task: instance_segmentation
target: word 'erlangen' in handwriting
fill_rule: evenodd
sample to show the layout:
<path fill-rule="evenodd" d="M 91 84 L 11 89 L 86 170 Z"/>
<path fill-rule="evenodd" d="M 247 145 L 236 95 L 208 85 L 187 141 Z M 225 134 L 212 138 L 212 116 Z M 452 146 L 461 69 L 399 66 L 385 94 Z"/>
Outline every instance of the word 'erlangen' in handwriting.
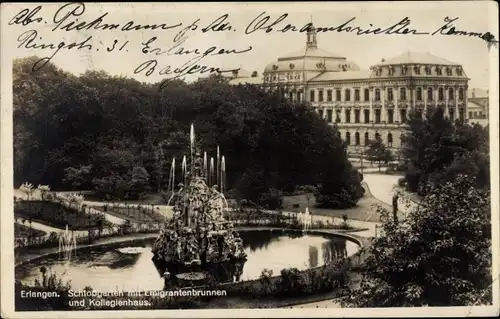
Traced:
<path fill-rule="evenodd" d="M 240 54 L 248 52 L 252 50 L 252 46 L 248 46 L 248 48 L 241 50 L 231 49 L 217 48 L 217 46 L 212 46 L 204 50 L 201 50 L 197 48 L 193 49 L 187 49 L 182 46 L 188 38 L 184 37 L 178 41 L 174 41 L 174 45 L 170 49 L 163 50 L 157 47 L 152 49 L 151 45 L 157 40 L 157 37 L 152 37 L 147 41 L 141 44 L 143 45 L 142 52 L 145 54 L 155 54 L 156 56 L 163 55 L 190 55 L 192 54 L 204 57 L 211 55 L 236 54 Z"/>
<path fill-rule="evenodd" d="M 30 24 L 31 23 L 40 23 L 44 20 L 40 17 L 35 17 L 37 13 L 41 10 L 42 6 L 38 6 L 32 10 L 26 8 L 17 13 L 11 20 L 8 25 L 16 25 L 20 24 L 24 26 L 26 26 Z"/>
<path fill-rule="evenodd" d="M 314 27 L 312 23 L 308 23 L 300 28 L 292 24 L 288 24 L 284 27 L 278 28 L 278 24 L 284 21 L 288 16 L 288 14 L 284 14 L 272 21 L 271 17 L 263 12 L 257 16 L 254 20 L 252 20 L 245 30 L 245 34 L 250 34 L 259 30 L 263 30 L 267 33 L 275 31 L 284 33 L 287 32 L 308 32 L 312 31 L 321 32 L 339 32 L 354 33 L 358 35 L 377 35 L 381 34 L 392 35 L 394 34 L 401 35 L 411 34 L 416 35 L 421 35 L 430 34 L 427 32 L 422 32 L 409 27 L 411 24 L 411 20 L 407 17 L 405 17 L 398 22 L 388 27 L 384 28 L 375 27 L 370 23 L 368 28 L 363 28 L 359 26 L 351 26 L 352 22 L 357 19 L 354 17 L 339 25 L 326 27 Z"/>
<path fill-rule="evenodd" d="M 432 35 L 438 34 L 445 35 L 458 35 L 463 36 L 478 37 L 490 43 L 499 41 L 495 39 L 495 36 L 489 32 L 485 32 L 485 33 L 465 31 L 456 30 L 453 22 L 459 19 L 458 17 L 451 19 L 447 16 L 444 20 L 445 24 L 441 27 L 432 33 Z"/>
<path fill-rule="evenodd" d="M 45 66 L 48 62 L 52 60 L 57 53 L 62 49 L 73 50 L 71 49 L 81 50 L 83 49 L 90 50 L 92 49 L 92 45 L 88 43 L 92 39 L 92 35 L 80 42 L 66 43 L 62 41 L 57 44 L 36 44 L 35 40 L 38 36 L 38 32 L 35 30 L 28 30 L 20 35 L 17 39 L 19 43 L 18 48 L 35 49 L 46 50 L 44 49 L 54 50 L 54 53 L 50 56 L 45 57 L 36 62 L 33 66 L 32 69 L 34 72 L 39 70 Z M 41 36 L 39 40 L 42 40 Z"/>
<path fill-rule="evenodd" d="M 75 17 L 81 17 L 85 11 L 85 5 L 82 3 L 68 3 L 60 8 L 54 15 L 53 20 L 55 27 L 51 30 L 55 31 L 58 30 L 69 31 L 78 30 L 76 31 L 85 30 L 119 30 L 124 31 L 156 30 L 157 29 L 166 30 L 178 27 L 182 25 L 182 23 L 171 25 L 165 24 L 137 25 L 134 21 L 130 21 L 122 25 L 114 23 L 109 24 L 104 22 L 109 12 L 106 12 L 100 16 L 89 22 L 85 21 L 79 22 Z"/>
<path fill-rule="evenodd" d="M 236 71 L 240 69 L 228 70 L 221 70 L 220 68 L 203 65 L 195 64 L 200 61 L 202 57 L 193 59 L 183 64 L 182 66 L 175 68 L 170 65 L 165 66 L 158 71 L 158 75 L 174 75 L 173 77 L 165 79 L 160 86 L 161 90 L 168 82 L 170 80 L 176 79 L 184 76 L 192 74 L 219 73 L 217 74 Z M 134 70 L 134 74 L 143 73 L 145 70 L 145 75 L 148 76 L 152 75 L 155 72 L 158 65 L 158 61 L 154 59 L 142 63 Z"/>

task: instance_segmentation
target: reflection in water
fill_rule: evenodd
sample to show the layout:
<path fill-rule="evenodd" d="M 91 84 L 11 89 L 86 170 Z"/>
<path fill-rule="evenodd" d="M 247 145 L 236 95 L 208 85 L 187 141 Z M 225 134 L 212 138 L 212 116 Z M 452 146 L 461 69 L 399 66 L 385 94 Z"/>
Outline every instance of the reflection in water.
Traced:
<path fill-rule="evenodd" d="M 20 267 L 16 268 L 16 278 L 30 284 L 36 279 L 40 279 L 40 266 L 45 266 L 52 272 L 63 274 L 63 281 L 71 280 L 73 289 L 82 289 L 87 285 L 98 291 L 133 290 L 160 290 L 164 288 L 163 272 L 156 268 L 152 260 L 153 255 L 151 249 L 152 239 L 139 244 L 123 244 L 120 249 L 118 245 L 111 247 L 94 248 L 87 251 L 79 251 L 72 260 L 71 266 L 66 270 L 63 262 L 56 256 L 48 258 Z M 327 237 L 305 234 L 301 232 L 273 231 L 249 231 L 240 233 L 244 241 L 248 260 L 243 264 L 231 264 L 216 266 L 208 271 L 223 281 L 233 281 L 258 279 L 264 268 L 272 270 L 274 274 L 279 274 L 282 269 L 294 267 L 303 270 L 308 268 L 321 266 L 337 259 L 346 254 L 350 255 L 356 252 L 358 248 L 356 244 L 339 237 Z M 319 258 L 320 253 L 324 258 Z"/>
<path fill-rule="evenodd" d="M 312 268 L 316 267 L 318 264 L 318 256 L 319 256 L 318 252 L 318 248 L 314 246 L 310 246 L 309 249 L 309 267 Z"/>
<path fill-rule="evenodd" d="M 343 258 L 347 257 L 348 255 L 346 244 L 347 240 L 332 240 L 326 242 L 322 244 L 323 252 L 323 263 L 326 264 L 334 262 Z"/>

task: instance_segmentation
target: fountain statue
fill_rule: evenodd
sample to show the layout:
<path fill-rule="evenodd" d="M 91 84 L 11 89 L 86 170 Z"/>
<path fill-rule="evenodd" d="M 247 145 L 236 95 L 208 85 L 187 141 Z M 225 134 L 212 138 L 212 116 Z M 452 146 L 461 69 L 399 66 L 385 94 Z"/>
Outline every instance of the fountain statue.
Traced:
<path fill-rule="evenodd" d="M 297 219 L 299 223 L 302 227 L 303 231 L 305 231 L 311 228 L 312 224 L 312 216 L 309 211 L 308 207 L 307 206 L 304 213 L 300 212 L 297 215 Z"/>
<path fill-rule="evenodd" d="M 65 230 L 59 237 L 58 254 L 58 255 L 63 257 L 63 258 L 67 267 L 71 261 L 71 259 L 73 252 L 76 252 L 76 241 L 74 236 L 73 233 L 69 231 L 68 226 L 67 224 Z"/>
<path fill-rule="evenodd" d="M 231 263 L 240 263 L 246 261 L 246 255 L 243 249 L 243 242 L 231 223 L 223 217 L 223 213 L 227 206 L 227 202 L 222 191 L 225 187 L 225 173 L 226 158 L 220 156 L 218 147 L 217 152 L 216 172 L 214 172 L 213 158 L 210 159 L 210 168 L 206 152 L 202 155 L 195 149 L 194 130 L 191 125 L 190 138 L 190 149 L 191 153 L 189 157 L 184 156 L 182 160 L 180 181 L 177 191 L 174 187 L 175 181 L 175 158 L 172 162 L 172 167 L 170 172 L 169 189 L 172 193 L 168 205 L 173 205 L 173 216 L 165 225 L 152 247 L 153 259 L 160 273 L 165 275 L 165 280 L 173 279 L 176 275 L 189 273 L 198 275 L 208 269 L 213 268 L 214 264 Z"/>

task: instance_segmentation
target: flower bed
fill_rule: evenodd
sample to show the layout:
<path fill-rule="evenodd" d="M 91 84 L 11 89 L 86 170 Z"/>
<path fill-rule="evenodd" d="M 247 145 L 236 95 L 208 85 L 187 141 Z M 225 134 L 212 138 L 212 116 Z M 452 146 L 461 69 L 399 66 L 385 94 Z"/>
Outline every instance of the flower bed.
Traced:
<path fill-rule="evenodd" d="M 90 228 L 103 227 L 109 224 L 105 219 L 103 215 L 94 213 L 90 214 L 71 207 L 67 207 L 60 203 L 48 201 L 20 201 L 15 203 L 14 210 L 15 217 L 19 220 L 33 221 L 42 223 L 52 227 L 64 229 L 67 225 L 70 230 L 84 230 Z"/>

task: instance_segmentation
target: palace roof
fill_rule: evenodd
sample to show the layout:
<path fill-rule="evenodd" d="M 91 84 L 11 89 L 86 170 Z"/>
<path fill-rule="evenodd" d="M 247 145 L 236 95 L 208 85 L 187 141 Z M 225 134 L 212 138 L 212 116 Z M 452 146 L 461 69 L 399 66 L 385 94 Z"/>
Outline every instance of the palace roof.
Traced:
<path fill-rule="evenodd" d="M 436 56 L 426 52 L 425 53 L 419 52 L 406 52 L 402 54 L 384 61 L 376 65 L 382 65 L 405 64 L 425 64 L 446 65 L 460 65 L 450 61 Z"/>

